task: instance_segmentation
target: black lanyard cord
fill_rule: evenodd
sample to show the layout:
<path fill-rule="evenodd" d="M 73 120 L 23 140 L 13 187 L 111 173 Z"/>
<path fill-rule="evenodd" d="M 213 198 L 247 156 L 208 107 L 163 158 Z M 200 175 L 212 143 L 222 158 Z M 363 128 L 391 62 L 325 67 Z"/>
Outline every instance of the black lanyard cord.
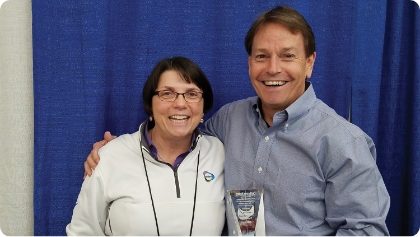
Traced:
<path fill-rule="evenodd" d="M 152 206 L 154 214 L 155 221 L 157 233 L 158 236 L 160 236 L 158 224 L 157 219 L 156 211 L 155 209 L 153 197 L 151 192 L 151 188 L 150 184 L 146 167 L 145 160 L 144 156 L 143 151 L 141 151 L 143 160 L 144 168 L 147 181 L 148 185 L 148 187 L 152 204 Z"/>
<path fill-rule="evenodd" d="M 154 215 L 157 233 L 158 236 L 160 236 L 159 227 L 157 219 L 156 211 L 154 203 L 153 196 L 151 191 L 151 187 L 147 171 L 144 154 L 143 155 L 143 150 L 141 150 L 142 157 L 143 159 L 144 169 L 148 186 L 150 196 L 152 204 L 153 211 Z M 194 194 L 194 200 L 192 212 L 192 216 L 190 230 L 190 237 L 192 234 L 192 232 L 195 214 L 196 201 L 197 195 L 198 177 L 198 173 L 200 158 L 200 150 L 198 153 L 196 171 L 195 187 Z"/>
<path fill-rule="evenodd" d="M 195 214 L 196 201 L 197 191 L 198 175 L 198 171 L 200 159 L 200 152 L 199 150 L 198 155 L 197 161 L 196 174 L 195 186 L 194 201 L 192 213 L 192 218 L 191 222 L 190 233 L 189 235 L 192 236 L 192 232 L 194 220 Z"/>

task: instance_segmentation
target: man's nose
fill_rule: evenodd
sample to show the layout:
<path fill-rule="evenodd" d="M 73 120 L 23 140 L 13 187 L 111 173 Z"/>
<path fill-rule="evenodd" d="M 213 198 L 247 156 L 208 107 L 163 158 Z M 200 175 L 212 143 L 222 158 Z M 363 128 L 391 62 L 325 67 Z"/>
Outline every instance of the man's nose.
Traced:
<path fill-rule="evenodd" d="M 268 73 L 272 74 L 276 74 L 281 72 L 282 70 L 282 66 L 280 57 L 274 56 L 270 58 L 268 64 Z"/>

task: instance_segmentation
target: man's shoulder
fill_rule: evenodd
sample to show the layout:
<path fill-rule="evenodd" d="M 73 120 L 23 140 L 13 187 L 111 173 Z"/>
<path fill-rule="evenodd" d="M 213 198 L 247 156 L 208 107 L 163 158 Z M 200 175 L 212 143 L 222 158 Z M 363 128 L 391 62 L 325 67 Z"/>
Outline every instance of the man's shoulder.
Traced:
<path fill-rule="evenodd" d="M 254 96 L 252 97 L 250 97 L 233 101 L 226 104 L 222 106 L 219 110 L 223 111 L 224 110 L 230 110 L 247 109 L 252 108 L 252 106 L 256 105 L 258 100 L 258 97 Z"/>
<path fill-rule="evenodd" d="M 314 108 L 319 114 L 324 124 L 328 124 L 328 127 L 330 131 L 330 134 L 336 134 L 347 135 L 353 138 L 368 137 L 368 136 L 361 128 L 347 120 L 347 119 L 337 113 L 336 111 L 321 100 L 318 99 L 316 104 L 315 104 Z"/>
<path fill-rule="evenodd" d="M 232 106 L 239 106 L 248 105 L 252 105 L 257 103 L 258 97 L 256 96 L 252 96 L 250 97 L 246 97 L 248 98 L 239 99 L 228 103 L 225 105 Z"/>
<path fill-rule="evenodd" d="M 253 105 L 257 103 L 257 97 L 249 97 L 249 98 L 237 100 L 226 104 L 223 106 L 207 120 L 204 124 L 203 130 L 208 134 L 216 135 L 223 143 L 225 136 L 225 131 L 234 123 L 238 125 L 247 121 L 252 117 L 252 111 Z"/>
<path fill-rule="evenodd" d="M 251 97 L 243 99 L 242 99 L 230 102 L 221 107 L 211 118 L 210 120 L 215 121 L 223 121 L 223 124 L 224 123 L 229 120 L 236 120 L 241 119 L 245 117 L 248 117 L 249 115 L 252 111 L 253 106 L 257 103 L 257 97 Z"/>
<path fill-rule="evenodd" d="M 201 131 L 200 129 L 201 135 L 200 142 L 204 145 L 206 146 L 220 148 L 218 147 L 223 147 L 223 143 L 220 140 L 220 139 L 213 135 L 206 132 L 207 131 Z"/>

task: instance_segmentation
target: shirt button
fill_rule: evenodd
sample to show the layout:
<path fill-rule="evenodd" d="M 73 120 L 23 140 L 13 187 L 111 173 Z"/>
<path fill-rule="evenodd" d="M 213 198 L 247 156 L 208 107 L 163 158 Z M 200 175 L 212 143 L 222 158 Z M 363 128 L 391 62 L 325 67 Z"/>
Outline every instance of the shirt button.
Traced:
<path fill-rule="evenodd" d="M 257 169 L 259 174 L 260 173 L 261 173 L 263 169 L 261 168 L 263 167 L 260 167 Z"/>
<path fill-rule="evenodd" d="M 265 141 L 269 141 L 269 137 L 267 136 L 263 139 L 265 139 Z"/>

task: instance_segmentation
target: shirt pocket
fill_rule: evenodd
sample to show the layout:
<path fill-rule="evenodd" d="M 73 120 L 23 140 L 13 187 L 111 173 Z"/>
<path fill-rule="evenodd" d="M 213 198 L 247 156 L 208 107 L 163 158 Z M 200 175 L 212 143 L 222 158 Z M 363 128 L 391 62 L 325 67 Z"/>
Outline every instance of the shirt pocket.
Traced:
<path fill-rule="evenodd" d="M 293 193 L 299 196 L 309 194 L 315 192 L 320 192 L 323 185 L 316 176 L 314 176 L 311 172 L 307 172 L 303 173 L 297 169 L 283 168 L 279 168 L 278 173 L 277 179 L 277 183 L 285 190 L 283 191 L 288 191 Z"/>
<path fill-rule="evenodd" d="M 275 207 L 273 211 L 275 216 L 280 216 L 280 218 L 288 221 L 290 225 L 294 226 L 301 231 L 308 228 L 311 229 L 312 227 L 321 225 L 324 221 L 325 205 L 325 198 L 324 194 L 325 188 L 325 184 L 322 179 L 310 172 L 303 173 L 302 170 L 299 171 L 295 169 L 282 167 L 277 170 L 278 173 L 272 188 L 272 199 Z"/>

